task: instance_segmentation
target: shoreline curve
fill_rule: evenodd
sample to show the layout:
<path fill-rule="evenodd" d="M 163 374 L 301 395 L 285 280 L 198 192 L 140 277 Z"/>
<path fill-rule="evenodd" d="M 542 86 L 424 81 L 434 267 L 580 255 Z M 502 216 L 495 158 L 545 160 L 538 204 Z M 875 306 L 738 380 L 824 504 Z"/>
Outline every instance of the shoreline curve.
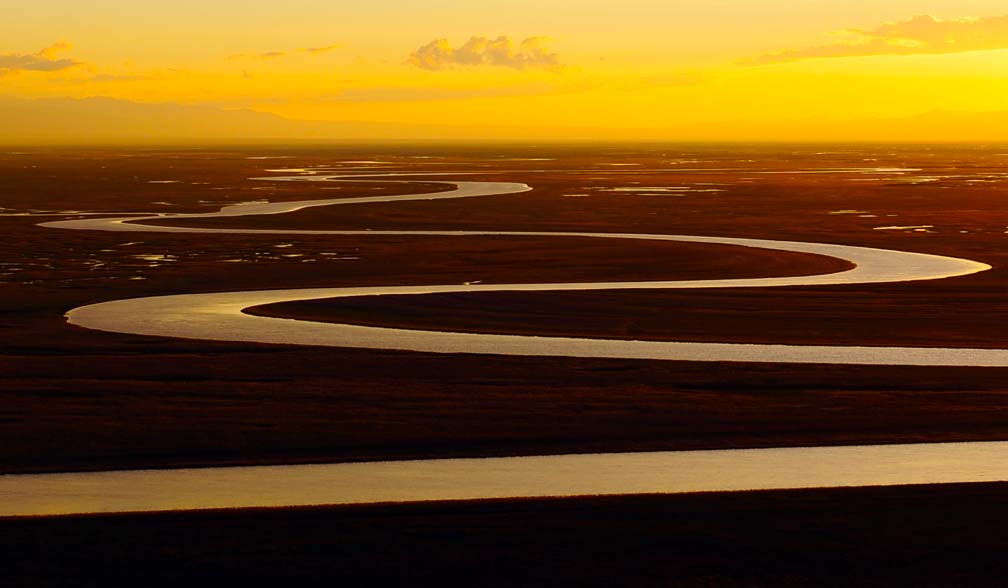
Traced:
<path fill-rule="evenodd" d="M 316 288 L 171 295 L 110 301 L 72 309 L 66 314 L 69 324 L 95 330 L 139 335 L 208 340 L 397 350 L 434 353 L 461 353 L 693 361 L 882 365 L 1008 367 L 1008 350 L 960 348 L 830 346 L 679 342 L 520 336 L 385 328 L 256 316 L 243 312 L 252 306 L 314 299 L 397 294 L 421 295 L 459 292 L 726 288 L 840 285 L 934 280 L 968 275 L 992 269 L 988 264 L 946 256 L 844 245 L 730 237 L 623 233 L 523 231 L 376 231 L 209 228 L 137 224 L 154 220 L 252 216 L 279 214 L 320 206 L 509 195 L 532 190 L 524 183 L 449 181 L 455 188 L 435 193 L 239 204 L 222 208 L 219 212 L 121 216 L 42 222 L 40 227 L 104 231 L 369 236 L 472 236 L 625 239 L 720 244 L 829 256 L 849 262 L 853 268 L 833 273 L 783 277 L 729 279 L 517 284 L 466 284 L 411 286 Z M 298 175 L 256 179 L 283 181 L 359 181 L 363 178 L 383 177 L 364 181 L 409 182 L 387 178 L 405 175 L 450 175 L 445 173 L 401 174 L 391 173 L 356 175 Z"/>

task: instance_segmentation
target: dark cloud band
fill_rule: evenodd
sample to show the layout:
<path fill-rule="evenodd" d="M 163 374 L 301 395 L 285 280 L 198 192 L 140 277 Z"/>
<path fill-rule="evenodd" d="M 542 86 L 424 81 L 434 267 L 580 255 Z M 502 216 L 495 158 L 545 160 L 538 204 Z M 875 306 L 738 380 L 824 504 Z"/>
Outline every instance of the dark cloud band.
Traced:
<path fill-rule="evenodd" d="M 67 58 L 57 58 L 58 53 L 71 49 L 70 43 L 60 41 L 36 53 L 30 54 L 0 54 L 0 76 L 28 71 L 45 72 L 59 71 L 71 68 L 81 64 L 81 62 Z"/>

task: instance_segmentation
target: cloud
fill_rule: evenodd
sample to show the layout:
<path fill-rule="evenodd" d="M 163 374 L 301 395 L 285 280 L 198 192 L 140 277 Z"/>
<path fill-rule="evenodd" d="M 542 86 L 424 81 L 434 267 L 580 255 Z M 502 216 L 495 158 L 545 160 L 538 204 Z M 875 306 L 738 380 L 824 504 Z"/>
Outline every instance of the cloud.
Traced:
<path fill-rule="evenodd" d="M 287 53 L 283 51 L 271 51 L 267 52 L 252 54 L 237 54 L 229 56 L 228 59 L 235 60 L 262 60 L 262 61 L 274 59 L 287 55 Z"/>
<path fill-rule="evenodd" d="M 0 77 L 25 71 L 50 72 L 65 70 L 82 64 L 82 62 L 67 58 L 59 58 L 58 54 L 73 48 L 71 44 L 65 41 L 60 41 L 33 54 L 0 54 Z"/>
<path fill-rule="evenodd" d="M 334 44 L 329 46 L 319 47 L 315 47 L 303 48 L 299 50 L 299 51 L 313 55 L 318 55 L 342 48 L 343 44 Z"/>
<path fill-rule="evenodd" d="M 411 54 L 407 60 L 408 64 L 427 70 L 442 70 L 454 67 L 469 67 L 487 65 L 507 67 L 520 70 L 539 69 L 551 71 L 560 71 L 564 67 L 556 53 L 550 53 L 546 47 L 547 38 L 541 37 L 529 37 L 516 46 L 507 36 L 500 36 L 495 39 L 473 36 L 462 46 L 456 49 L 445 39 L 437 39 L 419 48 Z"/>
<path fill-rule="evenodd" d="M 44 59 L 52 61 L 53 60 L 57 60 L 57 55 L 62 52 L 72 49 L 72 44 L 64 40 L 61 40 L 41 50 L 35 55 Z"/>
<path fill-rule="evenodd" d="M 922 14 L 903 21 L 887 23 L 870 30 L 848 29 L 837 33 L 848 38 L 840 42 L 808 48 L 789 50 L 763 56 L 744 62 L 743 65 L 766 65 L 792 62 L 806 59 L 885 55 L 942 54 L 972 51 L 1008 49 L 1008 16 L 943 20 L 928 14 Z"/>
<path fill-rule="evenodd" d="M 265 61 L 289 56 L 298 53 L 306 53 L 315 56 L 319 55 L 341 48 L 343 44 L 334 44 L 321 47 L 310 47 L 298 49 L 295 51 L 271 51 L 260 53 L 246 53 L 231 55 L 227 59 L 236 60 L 256 60 Z"/>

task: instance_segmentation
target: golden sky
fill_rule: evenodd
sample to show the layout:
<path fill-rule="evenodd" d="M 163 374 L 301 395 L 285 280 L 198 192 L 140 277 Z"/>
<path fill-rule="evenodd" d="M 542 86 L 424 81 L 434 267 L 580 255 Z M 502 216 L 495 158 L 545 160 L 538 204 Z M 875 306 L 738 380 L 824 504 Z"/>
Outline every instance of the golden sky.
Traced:
<path fill-rule="evenodd" d="M 849 130 L 851 120 L 903 118 L 936 111 L 1008 111 L 1008 7 L 1002 0 L 887 0 L 883 2 L 804 0 L 512 0 L 450 1 L 242 0 L 177 0 L 160 4 L 123 0 L 54 0 L 18 5 L 17 26 L 8 27 L 0 42 L 0 99 L 48 98 L 61 100 L 102 97 L 141 103 L 171 103 L 223 109 L 249 109 L 297 120 L 354 121 L 443 126 L 445 137 L 464 136 L 466 127 L 513 127 L 515 135 L 559 127 L 599 129 L 600 138 L 632 138 L 643 130 L 721 127 L 711 138 L 731 138 L 734 127 L 742 138 L 788 128 L 788 138 L 830 138 L 830 129 Z M 871 138 L 871 123 L 863 123 L 865 138 Z"/>

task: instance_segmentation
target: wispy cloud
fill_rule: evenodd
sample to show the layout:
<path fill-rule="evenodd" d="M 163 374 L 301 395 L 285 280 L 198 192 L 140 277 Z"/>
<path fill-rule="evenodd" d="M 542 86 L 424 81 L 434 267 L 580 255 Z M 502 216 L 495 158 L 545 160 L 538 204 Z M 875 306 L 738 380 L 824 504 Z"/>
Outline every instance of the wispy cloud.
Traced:
<path fill-rule="evenodd" d="M 235 54 L 228 57 L 228 59 L 235 60 L 258 60 L 265 61 L 278 58 L 287 55 L 287 52 L 281 51 L 268 51 L 270 52 L 256 53 L 251 53 Z"/>
<path fill-rule="evenodd" d="M 333 51 L 341 48 L 344 46 L 341 44 L 334 44 L 329 46 L 319 47 L 313 47 L 303 48 L 298 51 L 306 53 L 313 55 L 319 55 Z"/>
<path fill-rule="evenodd" d="M 300 53 L 316 56 L 320 55 L 342 48 L 343 44 L 333 44 L 327 46 L 302 48 L 290 51 L 270 51 L 259 53 L 244 53 L 231 55 L 227 59 L 238 60 L 255 60 L 266 61 L 289 56 Z"/>
<path fill-rule="evenodd" d="M 972 51 L 1008 49 L 1008 16 L 943 20 L 928 14 L 921 14 L 906 20 L 883 24 L 873 29 L 849 29 L 837 32 L 845 39 L 836 43 L 800 49 L 793 49 L 767 55 L 743 62 L 744 65 L 765 65 L 785 63 L 808 59 L 885 55 L 944 54 Z"/>
<path fill-rule="evenodd" d="M 520 70 L 539 69 L 551 71 L 560 71 L 564 67 L 556 53 L 552 53 L 546 47 L 547 37 L 530 37 L 516 45 L 507 36 L 500 36 L 495 39 L 473 36 L 461 47 L 453 48 L 447 39 L 437 39 L 415 50 L 407 60 L 408 64 L 427 70 L 442 70 L 454 67 L 469 67 L 486 65 L 507 67 Z"/>
<path fill-rule="evenodd" d="M 68 58 L 58 58 L 59 54 L 72 48 L 71 44 L 65 41 L 60 41 L 35 53 L 29 54 L 0 54 L 0 77 L 26 71 L 51 72 L 65 70 L 82 64 L 82 62 Z"/>

